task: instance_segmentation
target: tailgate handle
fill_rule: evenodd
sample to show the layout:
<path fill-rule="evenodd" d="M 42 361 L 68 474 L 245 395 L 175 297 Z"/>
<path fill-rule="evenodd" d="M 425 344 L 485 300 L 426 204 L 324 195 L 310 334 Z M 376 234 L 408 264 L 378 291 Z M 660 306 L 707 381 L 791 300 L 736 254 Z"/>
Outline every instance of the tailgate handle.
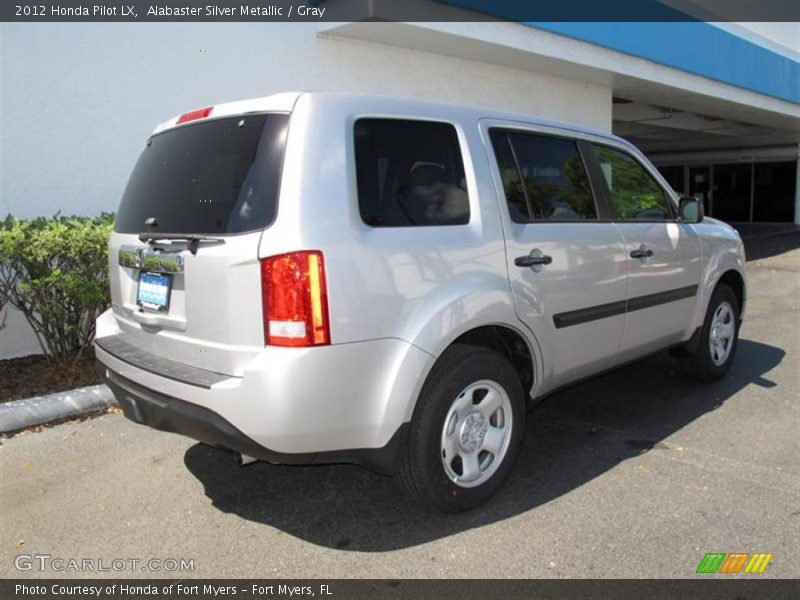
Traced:
<path fill-rule="evenodd" d="M 161 327 L 181 331 L 185 331 L 187 327 L 187 320 L 182 318 L 153 313 L 146 312 L 139 310 L 133 310 L 131 313 L 133 320 L 143 325 L 154 327 Z"/>
<path fill-rule="evenodd" d="M 120 266 L 138 269 L 145 271 L 160 273 L 182 273 L 184 269 L 184 259 L 180 251 L 172 250 L 156 247 L 148 247 L 124 245 L 119 248 L 118 259 Z"/>

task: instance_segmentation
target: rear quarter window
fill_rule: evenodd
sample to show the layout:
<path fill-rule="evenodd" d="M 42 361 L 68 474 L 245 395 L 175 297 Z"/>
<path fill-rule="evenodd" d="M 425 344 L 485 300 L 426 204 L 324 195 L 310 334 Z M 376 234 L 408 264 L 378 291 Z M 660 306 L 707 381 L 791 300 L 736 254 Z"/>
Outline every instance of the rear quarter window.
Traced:
<path fill-rule="evenodd" d="M 410 120 L 366 118 L 357 120 L 354 127 L 355 155 L 359 210 L 364 223 L 374 227 L 394 227 L 459 225 L 468 224 L 470 216 L 469 200 L 466 188 L 463 160 L 456 130 L 452 124 Z"/>

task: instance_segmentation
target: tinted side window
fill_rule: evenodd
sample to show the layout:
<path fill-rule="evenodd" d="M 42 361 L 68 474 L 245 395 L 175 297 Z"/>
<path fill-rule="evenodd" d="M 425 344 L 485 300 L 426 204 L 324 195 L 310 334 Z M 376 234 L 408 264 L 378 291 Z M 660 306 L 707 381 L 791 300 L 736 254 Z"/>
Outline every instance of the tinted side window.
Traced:
<path fill-rule="evenodd" d="M 516 163 L 510 143 L 508 131 L 493 129 L 489 132 L 497 161 L 511 218 L 514 222 L 525 223 L 530 222 L 530 214 L 518 167 Z"/>
<path fill-rule="evenodd" d="M 520 177 L 530 208 L 532 220 L 572 220 L 597 219 L 597 212 L 588 177 L 576 143 L 572 140 L 514 132 L 509 135 L 519 167 Z"/>
<path fill-rule="evenodd" d="M 628 154 L 602 146 L 595 146 L 596 155 L 603 173 L 605 181 L 609 190 L 613 208 L 617 216 L 623 219 L 640 220 L 663 220 L 670 219 L 672 215 L 664 190 L 641 164 Z"/>
<path fill-rule="evenodd" d="M 394 119 L 359 119 L 355 125 L 355 152 L 359 207 L 362 218 L 366 224 L 377 227 L 456 225 L 468 223 L 470 214 L 462 158 L 456 130 L 451 124 Z"/>

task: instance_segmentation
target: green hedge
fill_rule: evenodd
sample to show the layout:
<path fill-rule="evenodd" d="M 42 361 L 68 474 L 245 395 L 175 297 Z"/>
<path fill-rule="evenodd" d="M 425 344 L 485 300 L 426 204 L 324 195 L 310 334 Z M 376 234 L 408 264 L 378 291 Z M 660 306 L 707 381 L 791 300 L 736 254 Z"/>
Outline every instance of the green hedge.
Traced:
<path fill-rule="evenodd" d="M 110 305 L 107 248 L 114 221 L 114 215 L 105 213 L 98 217 L 55 217 L 20 220 L 9 215 L 0 227 L 0 299 L 21 311 L 33 329 L 44 353 L 51 363 L 69 358 L 75 363 L 91 344 L 94 337 L 96 317 Z"/>

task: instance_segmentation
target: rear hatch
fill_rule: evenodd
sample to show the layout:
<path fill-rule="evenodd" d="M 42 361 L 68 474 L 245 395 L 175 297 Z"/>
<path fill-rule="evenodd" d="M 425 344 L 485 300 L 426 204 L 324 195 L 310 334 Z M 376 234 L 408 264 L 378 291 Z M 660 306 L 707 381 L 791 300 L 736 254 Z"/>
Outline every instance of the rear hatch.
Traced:
<path fill-rule="evenodd" d="M 165 359 L 228 375 L 240 375 L 245 364 L 264 347 L 258 247 L 263 231 L 274 221 L 289 115 L 269 113 L 198 120 L 152 135 L 138 160 L 122 199 L 111 240 L 109 258 L 113 312 L 121 329 L 123 341 Z"/>

